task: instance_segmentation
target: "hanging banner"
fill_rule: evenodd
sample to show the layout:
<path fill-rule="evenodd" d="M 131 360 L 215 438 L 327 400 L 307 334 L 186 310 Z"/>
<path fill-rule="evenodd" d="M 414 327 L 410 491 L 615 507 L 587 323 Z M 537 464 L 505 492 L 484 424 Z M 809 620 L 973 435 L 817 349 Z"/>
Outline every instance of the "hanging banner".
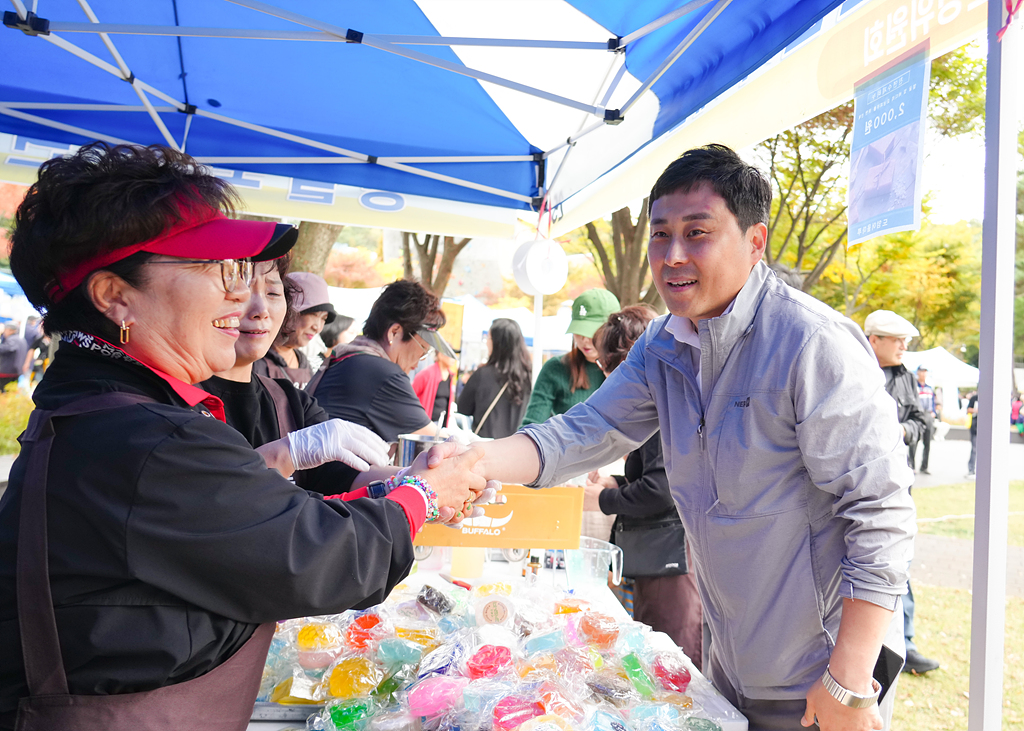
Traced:
<path fill-rule="evenodd" d="M 848 246 L 888 233 L 918 229 L 920 225 L 922 189 L 921 176 L 930 68 L 928 49 L 925 44 L 855 86 L 855 117 L 848 191 L 849 199 L 848 219 L 849 223 Z"/>

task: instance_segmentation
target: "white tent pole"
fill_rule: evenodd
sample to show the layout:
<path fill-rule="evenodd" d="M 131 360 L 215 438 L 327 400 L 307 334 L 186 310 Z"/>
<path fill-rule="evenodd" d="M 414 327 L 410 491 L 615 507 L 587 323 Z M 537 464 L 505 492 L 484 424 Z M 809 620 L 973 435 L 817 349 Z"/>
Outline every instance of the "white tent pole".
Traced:
<path fill-rule="evenodd" d="M 346 157 L 272 157 L 247 156 L 202 156 L 195 159 L 206 164 L 351 164 L 363 164 L 369 161 Z M 377 163 L 422 164 L 463 163 L 526 162 L 532 162 L 534 158 L 530 156 L 467 156 L 463 157 L 382 157 L 377 159 Z"/>
<path fill-rule="evenodd" d="M 30 109 L 43 110 L 120 112 L 144 112 L 148 110 L 145 106 L 104 104 L 83 104 L 15 101 L 0 101 L 0 104 L 9 108 L 26 110 Z M 154 107 L 157 111 L 170 112 L 178 111 L 175 107 Z"/>
<path fill-rule="evenodd" d="M 989 731 L 1001 728 L 1008 526 L 1008 478 L 1009 442 L 1007 418 L 1011 381 L 1010 375 L 1013 309 L 1016 166 L 1016 74 L 1020 73 L 1021 18 L 1014 23 L 999 42 L 997 34 L 1004 20 L 1003 2 L 988 1 L 988 43 L 985 141 L 986 149 L 979 361 L 978 417 L 970 677 L 968 731 Z"/>
<path fill-rule="evenodd" d="M 0 114 L 12 117 L 59 130 L 81 135 L 89 138 L 108 142 L 112 144 L 136 144 L 129 141 L 79 127 L 62 123 L 17 111 L 0 105 Z"/>
<path fill-rule="evenodd" d="M 270 40 L 347 43 L 347 39 L 322 31 L 290 31 L 259 29 L 241 29 L 121 24 L 98 24 L 50 20 L 50 30 L 54 32 L 115 34 L 182 37 L 227 38 L 250 40 Z M 476 46 L 522 48 L 544 48 L 574 50 L 594 50 L 609 51 L 608 41 L 574 41 L 431 36 L 375 34 L 375 38 L 391 43 L 403 45 L 452 46 Z"/>
<path fill-rule="evenodd" d="M 122 72 L 124 80 L 131 84 L 133 90 L 142 102 L 154 123 L 169 146 L 180 152 L 180 148 L 163 121 L 142 89 L 135 86 L 134 77 L 127 64 L 116 48 L 112 41 L 106 33 L 100 33 L 100 37 Z M 78 0 L 78 3 L 89 19 L 91 23 L 98 24 L 99 20 L 87 0 Z"/>
<path fill-rule="evenodd" d="M 534 331 L 532 354 L 532 381 L 535 383 L 541 369 L 543 361 L 543 351 L 541 339 L 541 332 L 543 312 L 543 294 L 538 294 L 534 296 L 534 314 L 535 318 Z"/>
<path fill-rule="evenodd" d="M 627 35 L 620 40 L 620 48 L 625 46 L 632 42 L 641 38 L 677 19 L 711 2 L 711 0 L 692 0 L 679 8 Z"/>
<path fill-rule="evenodd" d="M 732 0 L 718 0 L 717 4 L 708 13 L 665 60 L 661 63 L 656 71 L 637 89 L 629 100 L 621 107 L 620 114 L 624 116 L 631 107 L 638 101 L 639 97 L 658 81 L 661 77 L 726 8 Z"/>
<path fill-rule="evenodd" d="M 417 175 L 442 182 L 450 183 L 462 187 L 468 188 L 519 201 L 532 204 L 534 198 L 519 194 L 441 174 L 408 166 L 398 163 L 389 162 L 383 159 L 377 159 L 377 165 Z"/>
<path fill-rule="evenodd" d="M 382 41 L 380 37 L 369 34 L 360 34 L 359 43 L 431 66 L 521 92 L 548 101 L 590 113 L 603 118 L 605 110 L 500 77 L 426 54 Z M 349 37 L 349 29 L 336 26 L 256 0 L 227 0 L 230 2 L 277 17 L 331 33 L 341 38 Z"/>

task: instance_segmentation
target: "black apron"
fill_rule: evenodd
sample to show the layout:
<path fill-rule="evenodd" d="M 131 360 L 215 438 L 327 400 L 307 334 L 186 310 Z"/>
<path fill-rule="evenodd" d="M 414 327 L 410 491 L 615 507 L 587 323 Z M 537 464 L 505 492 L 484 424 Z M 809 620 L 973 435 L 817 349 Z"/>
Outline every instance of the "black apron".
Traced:
<path fill-rule="evenodd" d="M 53 419 L 156 401 L 137 394 L 114 392 L 84 398 L 53 411 L 34 410 L 21 440 L 23 450 L 31 449 L 21 495 L 16 576 L 18 619 L 29 696 L 20 700 L 16 724 L 17 731 L 52 731 L 62 729 L 78 731 L 161 731 L 167 729 L 200 728 L 211 731 L 244 731 L 251 716 L 268 650 L 274 633 L 274 623 L 261 624 L 247 642 L 231 658 L 213 670 L 192 680 L 143 692 L 108 695 L 70 695 L 59 644 L 49 579 L 46 510 L 46 490 L 49 456 L 54 434 Z"/>

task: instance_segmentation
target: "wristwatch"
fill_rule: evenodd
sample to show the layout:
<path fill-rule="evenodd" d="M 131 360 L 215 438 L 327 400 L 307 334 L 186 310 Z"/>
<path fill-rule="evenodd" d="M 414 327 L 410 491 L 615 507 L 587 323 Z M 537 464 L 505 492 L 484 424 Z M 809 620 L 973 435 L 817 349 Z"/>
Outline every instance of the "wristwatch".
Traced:
<path fill-rule="evenodd" d="M 371 498 L 384 498 L 393 490 L 386 481 L 380 480 L 376 480 L 371 482 L 367 485 L 368 495 Z"/>
<path fill-rule="evenodd" d="M 859 709 L 875 705 L 881 690 L 881 686 L 877 680 L 872 679 L 872 693 L 868 695 L 859 694 L 845 688 L 837 682 L 831 674 L 827 666 L 821 680 L 827 691 L 837 700 L 846 706 Z"/>

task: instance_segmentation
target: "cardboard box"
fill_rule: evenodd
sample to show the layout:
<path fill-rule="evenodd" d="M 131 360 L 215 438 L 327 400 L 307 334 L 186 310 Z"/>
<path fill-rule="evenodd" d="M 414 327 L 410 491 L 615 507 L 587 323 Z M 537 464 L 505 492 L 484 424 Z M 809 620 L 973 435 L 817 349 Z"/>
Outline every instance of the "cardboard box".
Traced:
<path fill-rule="evenodd" d="M 485 515 L 465 521 L 460 529 L 427 524 L 416 538 L 413 545 L 472 547 L 578 549 L 582 523 L 583 489 L 578 487 L 561 487 L 538 489 L 506 484 L 500 493 L 507 497 L 506 504 L 485 506 Z"/>

